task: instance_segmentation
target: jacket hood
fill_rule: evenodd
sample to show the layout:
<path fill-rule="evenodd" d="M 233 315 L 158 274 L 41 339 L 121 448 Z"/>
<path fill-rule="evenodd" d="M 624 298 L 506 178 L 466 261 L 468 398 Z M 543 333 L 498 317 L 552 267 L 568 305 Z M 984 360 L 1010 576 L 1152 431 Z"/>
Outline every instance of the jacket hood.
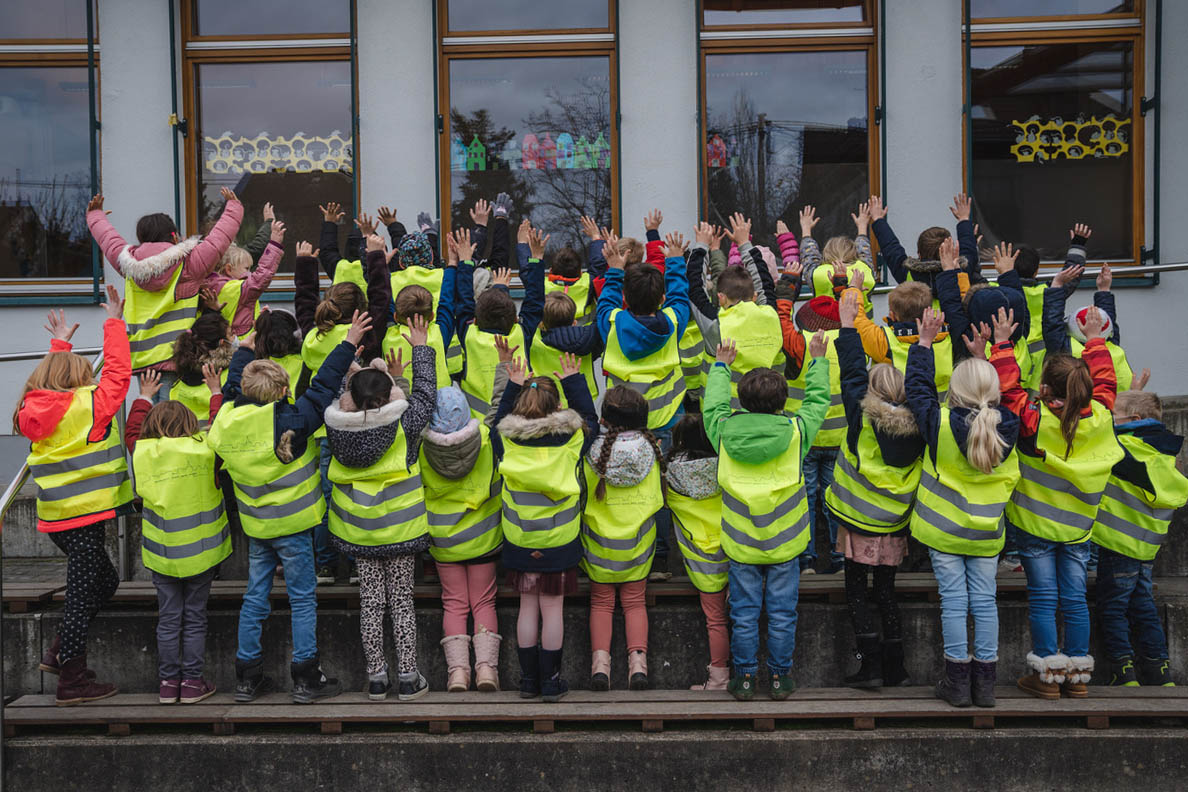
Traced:
<path fill-rule="evenodd" d="M 707 457 L 699 459 L 690 459 L 679 454 L 668 462 L 666 478 L 669 486 L 679 494 L 698 500 L 714 497 L 720 490 L 717 477 L 717 457 Z"/>
<path fill-rule="evenodd" d="M 645 435 L 638 431 L 626 431 L 618 434 L 611 445 L 603 477 L 609 485 L 621 488 L 636 486 L 649 474 L 656 462 L 655 450 Z M 593 468 L 601 459 L 608 435 L 604 431 L 592 444 L 587 456 L 588 461 Z"/>
<path fill-rule="evenodd" d="M 455 480 L 464 478 L 473 469 L 481 449 L 480 422 L 472 417 L 464 428 L 451 433 L 442 433 L 427 429 L 422 432 L 421 445 L 426 461 L 435 471 L 448 479 Z"/>
<path fill-rule="evenodd" d="M 615 331 L 618 335 L 619 344 L 625 356 L 630 360 L 639 360 L 663 348 L 671 334 L 675 329 L 666 315 L 660 312 L 654 317 L 646 317 L 647 325 L 628 311 L 621 311 L 615 318 Z"/>
<path fill-rule="evenodd" d="M 913 257 L 907 257 L 904 262 L 905 267 L 910 273 L 933 275 L 942 271 L 941 261 L 937 260 L 923 260 Z M 959 270 L 967 270 L 967 259 L 963 256 L 959 256 L 958 260 Z"/>
<path fill-rule="evenodd" d="M 124 276 L 131 279 L 142 286 L 181 263 L 185 258 L 201 241 L 201 237 L 196 236 L 177 243 L 151 243 L 135 246 L 128 246 L 118 255 L 118 263 Z"/>
<path fill-rule="evenodd" d="M 507 415 L 499 422 L 497 429 L 501 435 L 514 440 L 530 440 L 560 434 L 569 435 L 582 430 L 584 425 L 582 418 L 575 410 L 563 409 L 541 418 L 527 418 L 514 414 Z"/>
<path fill-rule="evenodd" d="M 784 453 L 793 439 L 795 432 L 793 421 L 782 415 L 742 412 L 729 417 L 729 430 L 722 433 L 722 447 L 733 459 L 749 464 L 761 464 L 771 460 Z"/>
<path fill-rule="evenodd" d="M 392 390 L 400 395 L 376 410 L 349 410 L 343 403 L 350 398 L 346 393 L 325 410 L 325 422 L 328 440 L 332 454 L 343 465 L 353 468 L 365 468 L 377 463 L 387 452 L 396 436 L 400 420 L 409 404 L 396 385 Z"/>
<path fill-rule="evenodd" d="M 894 437 L 912 437 L 918 435 L 919 431 L 914 416 L 906 405 L 892 404 L 868 392 L 861 402 L 861 406 L 865 415 L 870 421 L 873 428 L 884 434 Z"/>
<path fill-rule="evenodd" d="M 69 407 L 74 397 L 73 391 L 33 390 L 26 394 L 18 414 L 18 424 L 20 433 L 32 441 L 38 441 L 50 436 L 54 431 Z"/>
<path fill-rule="evenodd" d="M 1178 455 L 1184 443 L 1184 437 L 1171 432 L 1158 419 L 1141 419 L 1141 420 L 1115 425 L 1116 434 L 1128 434 L 1140 439 L 1161 453 L 1174 456 Z"/>
<path fill-rule="evenodd" d="M 208 364 L 214 364 L 217 370 L 221 371 L 228 368 L 237 346 L 231 342 L 223 341 L 215 348 L 209 351 L 200 358 L 199 362 L 201 366 Z M 203 383 L 203 376 L 200 369 L 196 372 L 187 372 L 180 377 L 188 385 L 193 386 Z"/>

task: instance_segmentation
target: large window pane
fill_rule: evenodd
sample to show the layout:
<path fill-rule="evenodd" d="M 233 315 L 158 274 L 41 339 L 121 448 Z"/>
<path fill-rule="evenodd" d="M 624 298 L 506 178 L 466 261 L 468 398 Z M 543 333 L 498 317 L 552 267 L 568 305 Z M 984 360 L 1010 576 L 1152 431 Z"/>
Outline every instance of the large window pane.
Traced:
<path fill-rule="evenodd" d="M 349 213 L 353 194 L 353 147 L 350 118 L 351 79 L 348 61 L 233 64 L 205 64 L 198 67 L 196 88 L 200 115 L 199 216 L 203 226 L 221 213 L 220 186 L 232 187 L 245 205 L 245 218 L 239 236 L 240 243 L 251 239 L 261 222 L 261 211 L 265 202 L 273 202 L 277 218 L 287 224 L 286 247 L 290 251 L 297 240 L 308 240 L 316 246 L 322 218 L 316 207 L 329 201 L 341 202 Z M 286 266 L 291 270 L 292 257 L 287 257 Z"/>
<path fill-rule="evenodd" d="M 866 0 L 704 0 L 703 21 L 706 26 L 739 25 L 767 25 L 771 24 L 788 25 L 861 22 L 866 19 L 865 10 Z"/>
<path fill-rule="evenodd" d="M 246 0 L 195 0 L 195 29 L 198 36 L 245 36 L 347 34 L 350 28 L 350 0 Z"/>
<path fill-rule="evenodd" d="M 609 59 L 605 56 L 544 58 L 454 59 L 449 62 L 450 113 L 451 223 L 456 227 L 470 224 L 468 212 L 478 198 L 493 199 L 499 191 L 509 192 L 515 203 L 514 216 L 527 216 L 552 235 L 552 244 L 582 245 L 579 217 L 586 213 L 603 225 L 610 225 L 612 203 Z"/>
<path fill-rule="evenodd" d="M 89 123 L 87 71 L 85 67 L 57 67 L 53 68 L 0 68 L 0 278 L 90 277 L 92 273 L 90 239 L 84 218 L 90 183 Z"/>
<path fill-rule="evenodd" d="M 536 0 L 448 0 L 448 28 L 450 32 L 473 31 L 496 31 L 519 30 L 537 31 L 563 29 L 607 28 L 609 24 L 609 4 L 604 0 L 554 0 L 542 3 Z"/>
<path fill-rule="evenodd" d="M 86 3 L 81 0 L 14 0 L 0 4 L 0 39 L 87 39 L 86 17 Z"/>
<path fill-rule="evenodd" d="M 1134 13 L 1134 0 L 1045 0 L 1041 3 L 1034 0 L 971 0 L 971 15 L 974 19 L 987 18 L 1080 15 L 1094 15 L 1112 13 Z"/>
<path fill-rule="evenodd" d="M 806 203 L 815 205 L 822 220 L 818 231 L 823 237 L 854 233 L 850 214 L 869 194 L 866 52 L 860 51 L 707 55 L 706 105 L 707 113 L 706 157 L 710 223 L 725 224 L 728 215 L 739 210 L 753 219 L 754 236 L 770 243 L 777 220 L 782 218 L 795 230 L 795 215 Z"/>
<path fill-rule="evenodd" d="M 1132 258 L 1133 158 L 1131 121 L 1133 116 L 1132 45 L 1124 43 L 1043 44 L 1025 47 L 977 47 L 972 50 L 973 155 L 972 172 L 976 215 L 987 244 L 1001 240 L 1034 245 L 1046 259 L 1062 259 L 1073 222 L 1086 222 L 1093 227 L 1092 253 L 1095 257 Z"/>

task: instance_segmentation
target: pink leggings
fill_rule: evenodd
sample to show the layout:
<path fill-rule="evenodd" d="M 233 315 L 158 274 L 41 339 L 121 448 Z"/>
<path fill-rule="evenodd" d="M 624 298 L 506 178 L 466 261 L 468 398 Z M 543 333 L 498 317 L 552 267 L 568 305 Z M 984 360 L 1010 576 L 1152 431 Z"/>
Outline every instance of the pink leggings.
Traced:
<path fill-rule="evenodd" d="M 563 642 L 563 614 L 564 594 L 553 595 L 541 594 L 534 592 L 521 592 L 517 628 L 517 643 L 521 648 L 534 647 L 539 640 L 542 649 L 552 651 L 561 650 Z"/>
<path fill-rule="evenodd" d="M 730 653 L 730 643 L 727 628 L 727 589 L 711 594 L 702 592 L 699 596 L 702 609 L 706 619 L 710 658 L 710 664 L 716 667 L 723 668 L 727 667 Z"/>
<path fill-rule="evenodd" d="M 467 564 L 438 562 L 436 566 L 442 589 L 443 617 L 444 636 L 468 635 L 468 616 L 473 612 L 475 633 L 479 632 L 479 625 L 494 633 L 499 633 L 495 606 L 496 590 L 496 562 Z"/>
<path fill-rule="evenodd" d="M 612 623 L 617 589 L 624 614 L 627 648 L 628 652 L 648 650 L 648 617 L 645 597 L 647 578 L 638 581 L 618 584 L 602 584 L 591 581 L 590 596 L 590 630 L 592 650 L 610 651 L 612 632 Z"/>

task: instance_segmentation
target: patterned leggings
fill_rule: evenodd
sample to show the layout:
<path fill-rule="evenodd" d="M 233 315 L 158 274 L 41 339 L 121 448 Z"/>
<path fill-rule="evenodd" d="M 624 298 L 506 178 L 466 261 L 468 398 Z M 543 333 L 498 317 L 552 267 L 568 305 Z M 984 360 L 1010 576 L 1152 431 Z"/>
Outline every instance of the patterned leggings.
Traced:
<path fill-rule="evenodd" d="M 101 608 L 114 594 L 119 584 L 119 576 L 105 549 L 105 522 L 99 522 L 92 525 L 50 533 L 50 538 L 67 556 L 67 566 L 64 615 L 59 631 L 61 637 L 60 660 L 64 661 L 86 654 L 89 623 Z"/>
<path fill-rule="evenodd" d="M 398 673 L 411 673 L 417 671 L 416 658 L 417 634 L 413 598 L 415 554 L 407 554 L 389 558 L 356 558 L 359 580 L 361 608 L 360 615 L 361 634 L 368 675 L 377 674 L 385 669 L 384 639 L 383 622 L 385 610 L 390 607 Z"/>

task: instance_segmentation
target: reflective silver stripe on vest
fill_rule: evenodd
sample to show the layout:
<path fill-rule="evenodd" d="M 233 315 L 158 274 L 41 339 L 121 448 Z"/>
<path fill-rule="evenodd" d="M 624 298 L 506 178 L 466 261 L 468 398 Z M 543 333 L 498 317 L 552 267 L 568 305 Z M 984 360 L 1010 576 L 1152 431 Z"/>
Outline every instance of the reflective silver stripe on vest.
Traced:
<path fill-rule="evenodd" d="M 217 506 L 209 510 L 188 516 L 168 519 L 162 517 L 146 506 L 143 511 L 144 521 L 161 532 L 171 533 L 194 529 L 212 523 L 225 514 L 225 505 L 221 500 Z"/>
<path fill-rule="evenodd" d="M 921 486 L 939 498 L 952 505 L 961 511 L 972 516 L 992 519 L 1000 516 L 1006 504 L 978 504 L 970 503 L 962 494 L 942 483 L 926 469 L 921 474 Z M 918 511 L 921 503 L 918 498 L 916 507 Z"/>
<path fill-rule="evenodd" d="M 545 494 L 536 492 L 515 490 L 510 487 L 504 486 L 504 491 L 517 506 L 526 507 L 558 508 L 563 506 L 576 495 L 565 496 L 559 499 L 554 499 Z"/>
<path fill-rule="evenodd" d="M 829 489 L 836 498 L 863 517 L 873 521 L 878 521 L 886 523 L 899 523 L 907 516 L 907 507 L 903 513 L 894 513 L 874 505 L 852 493 L 845 486 L 840 486 L 835 478 L 834 485 Z"/>
<path fill-rule="evenodd" d="M 158 317 L 151 318 L 142 323 L 135 324 L 127 323 L 127 333 L 131 335 L 147 331 L 160 324 L 196 318 L 198 313 L 197 305 L 178 308 L 167 312 Z"/>
<path fill-rule="evenodd" d="M 639 529 L 635 537 L 627 539 L 612 539 L 601 535 L 592 530 L 584 521 L 582 525 L 582 530 L 585 536 L 598 545 L 612 551 L 625 551 L 634 549 L 648 532 L 655 527 L 655 520 L 654 516 L 644 522 Z"/>
<path fill-rule="evenodd" d="M 46 488 L 39 487 L 37 498 L 43 501 L 58 501 L 97 491 L 120 486 L 127 478 L 127 472 L 122 470 L 100 476 L 90 478 L 63 485 Z"/>
<path fill-rule="evenodd" d="M 175 560 L 194 557 L 204 552 L 217 548 L 230 537 L 230 527 L 225 525 L 218 535 L 204 538 L 188 544 L 174 546 L 161 544 L 142 536 L 142 543 L 145 550 L 154 555 L 167 559 Z"/>
<path fill-rule="evenodd" d="M 1034 354 L 1045 350 L 1046 346 L 1045 342 L 1042 338 L 1037 340 L 1033 341 L 1028 344 L 1028 349 L 1029 353 Z"/>
<path fill-rule="evenodd" d="M 530 519 L 522 518 L 512 509 L 505 505 L 503 509 L 503 516 L 511 523 L 524 532 L 543 532 L 567 525 L 577 518 L 580 513 L 580 503 L 575 502 L 571 507 L 551 516 Z M 576 502 L 577 497 L 573 496 Z"/>
<path fill-rule="evenodd" d="M 803 387 L 799 387 L 789 386 L 787 390 L 787 399 L 794 400 L 803 401 L 805 392 Z"/>
<path fill-rule="evenodd" d="M 1163 521 L 1171 521 L 1175 509 L 1154 509 L 1146 504 L 1139 498 L 1127 492 L 1117 485 L 1111 482 L 1106 485 L 1104 492 L 1105 496 L 1109 497 L 1138 512 L 1151 515 L 1155 519 Z"/>
<path fill-rule="evenodd" d="M 973 541 L 996 541 L 1002 538 L 1004 531 L 1004 523 L 1000 520 L 996 529 L 992 531 L 972 529 L 955 522 L 931 508 L 922 501 L 918 501 L 914 507 L 917 515 L 929 525 L 946 534 L 961 539 Z"/>
<path fill-rule="evenodd" d="M 427 511 L 428 525 L 436 527 L 447 527 L 455 525 L 462 520 L 469 511 L 477 511 L 477 509 L 460 511 L 452 513 L 436 512 L 430 507 L 427 500 Z M 502 481 L 496 481 L 491 484 L 488 493 L 486 500 L 499 496 L 502 490 Z"/>
<path fill-rule="evenodd" d="M 614 386 L 622 385 L 636 391 L 642 395 L 646 394 L 652 388 L 667 384 L 675 375 L 675 371 L 672 371 L 662 379 L 645 383 L 637 382 L 630 382 L 621 378 L 607 371 L 609 379 Z"/>
<path fill-rule="evenodd" d="M 319 468 L 319 460 L 316 454 L 313 459 L 305 465 L 281 477 L 277 481 L 262 485 L 247 485 L 236 482 L 235 487 L 249 497 L 258 499 L 272 493 L 293 487 L 305 482 L 312 477 L 318 474 Z"/>
<path fill-rule="evenodd" d="M 848 427 L 848 419 L 843 415 L 830 418 L 826 418 L 822 423 L 819 432 L 843 429 Z"/>
<path fill-rule="evenodd" d="M 497 511 L 459 533 L 448 536 L 431 536 L 431 542 L 434 547 L 445 549 L 457 547 L 480 537 L 500 526 L 502 517 L 501 512 Z M 441 523 L 434 523 L 435 516 L 431 512 L 428 517 L 430 525 L 441 525 Z"/>
<path fill-rule="evenodd" d="M 1083 515 L 1056 507 L 1023 494 L 1016 490 L 1011 497 L 1011 502 L 1018 507 L 1026 510 L 1041 518 L 1086 532 L 1091 530 L 1096 515 Z"/>
<path fill-rule="evenodd" d="M 750 522 L 757 528 L 765 528 L 789 514 L 801 504 L 806 499 L 806 492 L 803 487 L 799 487 L 794 495 L 786 500 L 768 513 L 756 515 L 752 514 L 750 508 L 727 491 L 723 490 L 723 506 L 727 508 L 732 512 Z"/>
<path fill-rule="evenodd" d="M 461 345 L 456 340 L 452 340 L 446 351 L 446 359 L 451 358 L 460 357 L 463 352 Z"/>
<path fill-rule="evenodd" d="M 30 472 L 34 477 L 51 475 L 82 470 L 90 467 L 94 467 L 123 458 L 125 453 L 122 445 L 115 445 L 110 447 L 78 455 L 58 462 L 30 465 Z"/>
<path fill-rule="evenodd" d="M 655 542 L 651 542 L 643 552 L 634 558 L 622 561 L 609 559 L 595 554 L 588 546 L 584 548 L 584 557 L 589 563 L 602 569 L 614 572 L 625 572 L 643 566 L 651 559 L 655 552 Z M 632 543 L 631 547 L 636 546 Z"/>
<path fill-rule="evenodd" d="M 809 518 L 807 513 L 791 526 L 773 537 L 761 540 L 744 533 L 730 526 L 727 521 L 723 520 L 722 532 L 730 537 L 735 543 L 764 552 L 771 551 L 796 538 L 800 533 L 808 528 Z"/>
<path fill-rule="evenodd" d="M 662 394 L 648 400 L 649 411 L 656 412 L 683 398 L 686 391 L 682 372 L 681 376 L 671 390 L 667 390 Z M 646 397 L 647 392 L 652 389 L 667 385 L 678 374 L 675 369 L 661 380 L 645 383 L 635 383 L 626 381 L 608 372 L 608 376 L 611 386 L 616 386 L 620 385 L 628 387 Z"/>
<path fill-rule="evenodd" d="M 362 517 L 349 512 L 337 502 L 332 502 L 331 506 L 333 513 L 350 526 L 361 530 L 370 531 L 381 530 L 394 527 L 411 521 L 425 514 L 425 503 L 421 501 L 409 507 L 380 516 L 372 518 Z"/>
<path fill-rule="evenodd" d="M 175 339 L 187 331 L 183 328 L 175 331 L 171 331 L 140 340 L 130 340 L 129 344 L 130 352 L 135 353 L 148 351 L 163 345 L 172 345 Z"/>
<path fill-rule="evenodd" d="M 1119 533 L 1143 543 L 1157 547 L 1163 544 L 1167 538 L 1167 534 L 1154 532 L 1126 520 L 1103 510 L 1097 516 L 1096 521 L 1101 524 Z"/>
<path fill-rule="evenodd" d="M 682 373 L 685 378 L 699 376 L 703 368 L 699 366 L 686 367 L 682 366 Z"/>
<path fill-rule="evenodd" d="M 368 508 L 379 506 L 393 499 L 407 495 L 420 489 L 422 485 L 422 480 L 419 474 L 391 485 L 372 495 L 359 490 L 351 484 L 334 484 L 335 488 L 353 503 L 361 507 Z"/>
<path fill-rule="evenodd" d="M 490 409 L 490 403 L 477 396 L 472 394 L 467 391 L 463 390 L 463 392 L 470 408 L 484 414 L 488 413 Z"/>
<path fill-rule="evenodd" d="M 840 454 L 837 463 L 850 477 L 869 491 L 876 493 L 886 498 L 891 499 L 909 506 L 916 497 L 914 491 L 906 493 L 892 493 L 882 488 L 874 486 L 860 471 L 851 464 L 845 454 Z"/>
<path fill-rule="evenodd" d="M 243 515 L 260 520 L 272 520 L 288 518 L 301 512 L 313 505 L 323 498 L 322 489 L 318 487 L 296 500 L 284 504 L 257 506 L 247 502 L 241 497 L 237 498 L 240 511 Z M 237 489 L 241 488 L 236 484 Z"/>
<path fill-rule="evenodd" d="M 1034 484 L 1074 497 L 1089 506 L 1095 507 L 1099 504 L 1101 495 L 1085 493 L 1066 479 L 1021 461 L 1019 466 L 1021 477 Z"/>
<path fill-rule="evenodd" d="M 724 551 L 720 547 L 716 554 L 709 555 L 697 548 L 681 529 L 677 528 L 674 532 L 679 544 L 686 552 L 682 554 L 684 562 L 692 569 L 702 574 L 713 575 L 725 573 L 728 569 L 728 559 Z"/>

